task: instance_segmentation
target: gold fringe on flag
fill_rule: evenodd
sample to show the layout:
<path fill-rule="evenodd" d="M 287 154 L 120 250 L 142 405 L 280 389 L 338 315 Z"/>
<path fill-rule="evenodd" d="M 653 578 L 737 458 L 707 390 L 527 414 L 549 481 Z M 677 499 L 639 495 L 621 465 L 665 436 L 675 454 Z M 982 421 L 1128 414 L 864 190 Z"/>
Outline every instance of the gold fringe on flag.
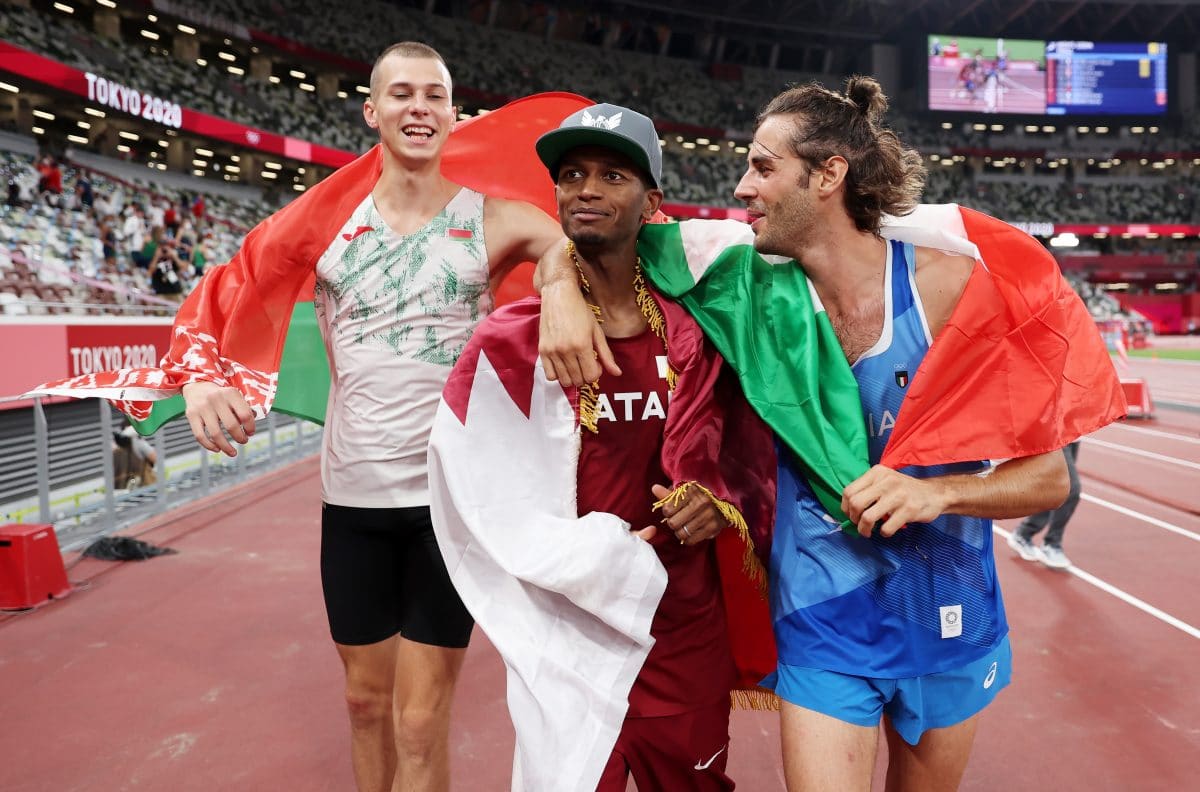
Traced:
<path fill-rule="evenodd" d="M 598 434 L 597 414 L 598 410 L 598 398 L 597 394 L 598 382 L 582 384 L 578 390 L 580 425 L 594 434 Z"/>
<path fill-rule="evenodd" d="M 778 694 L 763 688 L 730 690 L 731 708 L 737 710 L 778 711 L 781 709 L 781 702 Z"/>
<path fill-rule="evenodd" d="M 743 572 L 758 588 L 765 598 L 767 594 L 767 576 L 766 571 L 755 553 L 754 545 L 744 518 L 735 506 L 719 498 L 710 490 L 697 482 L 689 481 L 681 484 L 665 497 L 652 505 L 652 509 L 657 510 L 666 505 L 678 506 L 685 500 L 690 487 L 696 487 L 709 497 L 727 523 L 736 528 L 744 544 L 743 561 Z"/>

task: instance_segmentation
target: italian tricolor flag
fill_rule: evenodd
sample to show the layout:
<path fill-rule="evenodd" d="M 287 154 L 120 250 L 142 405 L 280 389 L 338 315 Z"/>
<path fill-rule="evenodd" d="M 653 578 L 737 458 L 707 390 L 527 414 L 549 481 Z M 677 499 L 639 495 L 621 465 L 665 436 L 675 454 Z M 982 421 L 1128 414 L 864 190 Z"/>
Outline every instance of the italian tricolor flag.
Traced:
<path fill-rule="evenodd" d="M 881 463 L 894 468 L 1028 456 L 1054 450 L 1125 415 L 1126 407 L 1119 381 L 1096 326 L 1085 306 L 1063 278 L 1055 260 L 1036 240 L 1005 222 L 957 205 L 927 205 L 904 217 L 887 219 L 883 236 L 965 255 L 977 261 L 960 301 L 913 377 Z M 755 253 L 751 228 L 738 221 L 696 221 L 644 227 L 638 248 L 648 277 L 665 294 L 682 301 L 739 376 L 749 402 L 795 456 L 826 511 L 841 520 L 841 491 L 868 469 L 867 439 L 857 385 L 818 297 L 797 263 Z"/>
<path fill-rule="evenodd" d="M 28 394 L 107 398 L 130 417 L 138 431 L 146 435 L 184 412 L 181 386 L 200 380 L 238 388 L 260 418 L 274 410 L 323 423 L 330 379 L 324 345 L 318 331 L 313 304 L 314 272 L 319 258 L 378 181 L 383 155 L 377 145 L 256 226 L 230 262 L 210 270 L 180 308 L 173 327 L 171 347 L 157 368 L 129 369 L 93 374 L 40 385 Z M 449 180 L 491 196 L 529 201 L 556 217 L 553 184 L 533 147 L 538 136 L 557 127 L 563 118 L 593 102 L 570 93 L 546 93 L 522 99 L 456 126 L 443 151 L 442 172 Z M 509 276 L 497 293 L 498 304 L 531 293 L 531 269 L 526 267 Z M 450 229 L 451 238 L 470 238 L 470 230 Z"/>

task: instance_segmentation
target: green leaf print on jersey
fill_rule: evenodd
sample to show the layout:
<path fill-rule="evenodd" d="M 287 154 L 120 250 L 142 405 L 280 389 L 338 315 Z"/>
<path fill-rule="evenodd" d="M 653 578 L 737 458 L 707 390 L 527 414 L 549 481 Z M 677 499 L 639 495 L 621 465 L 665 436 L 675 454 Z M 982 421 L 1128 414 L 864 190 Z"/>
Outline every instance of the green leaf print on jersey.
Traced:
<path fill-rule="evenodd" d="M 371 205 L 361 223 L 375 230 L 360 233 L 343 249 L 335 279 L 325 283 L 325 290 L 332 298 L 332 316 L 342 316 L 348 327 L 354 327 L 354 342 L 384 344 L 393 354 L 451 367 L 462 352 L 461 330 L 452 342 L 438 322 L 424 329 L 419 347 L 413 335 L 414 325 L 404 320 L 411 317 L 417 304 L 426 316 L 440 320 L 467 314 L 473 324 L 488 312 L 490 295 L 486 271 L 481 271 L 482 282 L 469 282 L 463 278 L 453 263 L 462 255 L 478 260 L 483 256 L 481 218 L 465 218 L 444 210 L 413 234 L 403 237 L 390 233 L 378 211 Z M 434 244 L 450 237 L 454 229 L 454 256 L 436 253 L 446 245 Z M 342 301 L 349 310 L 343 314 Z"/>
<path fill-rule="evenodd" d="M 449 367 L 456 363 L 466 344 L 460 344 L 448 350 L 439 339 L 437 333 L 433 327 L 426 327 L 424 344 L 415 352 L 414 357 L 425 362 Z"/>

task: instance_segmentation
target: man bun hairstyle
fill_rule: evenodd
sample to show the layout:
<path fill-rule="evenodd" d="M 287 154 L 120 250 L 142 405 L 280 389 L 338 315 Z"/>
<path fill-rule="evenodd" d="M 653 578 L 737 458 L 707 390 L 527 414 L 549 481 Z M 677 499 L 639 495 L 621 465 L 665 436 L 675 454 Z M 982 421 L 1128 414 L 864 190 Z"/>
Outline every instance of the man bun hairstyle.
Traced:
<path fill-rule="evenodd" d="M 790 88 L 772 99 L 758 116 L 759 127 L 769 117 L 780 115 L 792 117 L 794 122 L 789 144 L 792 153 L 809 164 L 810 168 L 819 169 L 832 156 L 841 156 L 849 163 L 845 179 L 844 205 L 859 231 L 879 234 L 883 213 L 898 216 L 912 212 L 919 203 L 926 177 L 926 170 L 919 152 L 904 146 L 894 132 L 882 124 L 889 103 L 878 82 L 871 77 L 855 75 L 847 79 L 843 93 L 832 91 L 816 82 Z"/>

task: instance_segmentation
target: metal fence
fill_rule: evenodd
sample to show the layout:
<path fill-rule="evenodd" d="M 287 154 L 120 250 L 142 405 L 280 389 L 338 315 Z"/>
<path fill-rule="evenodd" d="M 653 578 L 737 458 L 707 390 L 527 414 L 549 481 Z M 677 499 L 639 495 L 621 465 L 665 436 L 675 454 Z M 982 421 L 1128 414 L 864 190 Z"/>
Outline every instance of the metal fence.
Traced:
<path fill-rule="evenodd" d="M 188 424 L 180 419 L 164 426 L 148 439 L 155 451 L 156 483 L 119 489 L 114 486 L 116 434 L 126 426 L 123 417 L 104 400 L 90 400 L 47 405 L 37 398 L 31 408 L 0 412 L 0 523 L 53 523 L 63 551 L 80 549 L 95 539 L 146 520 L 165 511 L 319 452 L 322 427 L 283 415 L 272 414 L 259 423 L 256 434 L 234 459 L 204 450 L 193 440 Z"/>

